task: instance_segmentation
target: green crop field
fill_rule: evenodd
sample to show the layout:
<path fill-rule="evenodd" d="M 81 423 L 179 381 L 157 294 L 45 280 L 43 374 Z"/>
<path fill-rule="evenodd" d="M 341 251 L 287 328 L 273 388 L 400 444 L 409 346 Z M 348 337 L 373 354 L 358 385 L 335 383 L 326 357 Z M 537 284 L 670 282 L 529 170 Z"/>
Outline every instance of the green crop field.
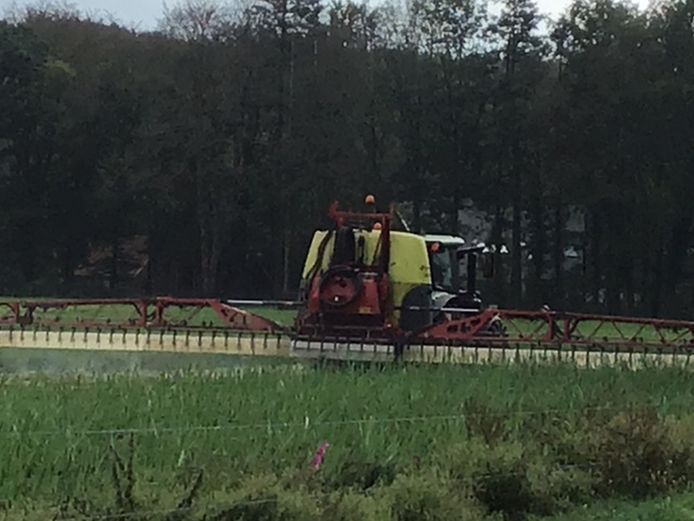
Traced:
<path fill-rule="evenodd" d="M 292 326 L 296 316 L 296 311 L 289 309 L 284 309 L 269 307 L 248 307 L 247 310 L 251 312 L 264 317 L 284 326 Z"/>
<path fill-rule="evenodd" d="M 689 521 L 694 519 L 694 494 L 689 493 L 646 500 L 641 502 L 620 500 L 605 501 L 599 502 L 595 505 L 585 506 L 570 512 L 546 518 L 542 521 Z"/>
<path fill-rule="evenodd" d="M 689 371 L 662 368 L 633 371 L 613 369 L 581 370 L 566 366 L 337 368 L 279 365 L 202 373 L 184 372 L 153 377 L 138 376 L 4 377 L 0 407 L 0 506 L 7 519 L 97 519 L 350 520 L 547 519 L 573 521 L 588 519 L 640 519 L 634 513 L 668 514 L 667 519 L 690 519 L 692 500 L 686 493 L 694 480 L 694 382 Z M 318 470 L 310 464 L 321 444 L 329 443 Z"/>

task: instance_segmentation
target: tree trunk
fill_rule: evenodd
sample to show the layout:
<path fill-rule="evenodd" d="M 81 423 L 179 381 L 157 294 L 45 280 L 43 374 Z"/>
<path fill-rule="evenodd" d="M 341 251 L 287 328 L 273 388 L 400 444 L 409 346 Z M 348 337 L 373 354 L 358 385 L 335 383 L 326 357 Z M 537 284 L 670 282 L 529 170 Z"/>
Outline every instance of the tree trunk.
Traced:
<path fill-rule="evenodd" d="M 600 301 L 602 286 L 602 254 L 601 250 L 602 234 L 602 222 L 600 213 L 597 209 L 593 209 L 590 214 L 590 241 L 591 273 L 591 283 L 593 296 L 595 303 L 595 312 L 600 308 Z"/>
<path fill-rule="evenodd" d="M 200 289 L 205 296 L 210 296 L 215 291 L 222 245 L 222 234 L 223 224 L 221 220 L 221 212 L 219 212 L 219 204 L 226 204 L 223 202 L 219 203 L 216 199 L 220 196 L 214 185 L 214 175 L 204 175 L 202 168 L 196 160 L 195 164 L 197 209 L 200 256 Z"/>
<path fill-rule="evenodd" d="M 493 263 L 495 268 L 493 282 L 495 297 L 499 305 L 504 306 L 506 301 L 505 289 L 506 285 L 504 263 L 500 250 L 502 245 L 502 241 L 504 224 L 504 208 L 501 204 L 497 204 L 495 210 L 495 216 L 492 231 L 492 242 L 494 246 Z"/>
<path fill-rule="evenodd" d="M 539 186 L 539 181 L 536 190 L 538 190 L 533 197 L 533 244 L 532 251 L 534 272 L 533 273 L 532 293 L 531 297 L 533 305 L 537 305 L 544 304 L 546 299 L 543 286 L 544 264 L 544 255 L 546 246 L 544 214 Z"/>
<path fill-rule="evenodd" d="M 460 207 L 460 200 L 457 188 L 453 188 L 452 200 L 451 204 L 449 220 L 450 233 L 453 235 L 458 235 L 459 231 L 459 223 L 458 214 Z"/>
<path fill-rule="evenodd" d="M 522 296 L 523 292 L 522 283 L 522 259 L 521 236 L 521 209 L 518 192 L 514 196 L 512 211 L 512 238 L 511 255 L 512 259 L 511 274 L 512 302 L 515 307 L 520 307 L 522 303 Z"/>
<path fill-rule="evenodd" d="M 607 312 L 611 314 L 619 314 L 621 305 L 620 298 L 620 265 L 619 252 L 616 239 L 607 240 L 606 259 L 606 271 L 607 275 L 605 283 L 606 289 L 606 296 Z M 607 204 L 607 225 L 614 237 L 619 237 L 622 232 L 619 222 L 620 209 L 613 203 Z"/>
<path fill-rule="evenodd" d="M 635 311 L 634 300 L 634 269 L 633 256 L 628 256 L 624 261 L 623 277 L 626 309 L 629 315 L 634 315 Z"/>
<path fill-rule="evenodd" d="M 658 244 L 655 253 L 655 257 L 652 268 L 653 272 L 651 288 L 651 300 L 650 304 L 651 314 L 654 318 L 660 316 L 663 279 L 663 257 L 664 255 L 662 242 L 662 238 L 659 236 Z"/>
<path fill-rule="evenodd" d="M 109 274 L 109 290 L 114 291 L 118 283 L 118 269 L 117 267 L 119 259 L 119 250 L 120 242 L 117 236 L 112 239 L 111 246 L 111 260 Z"/>
<path fill-rule="evenodd" d="M 215 292 L 216 288 L 217 278 L 219 266 L 220 252 L 220 241 L 213 238 L 207 238 L 203 240 L 208 243 L 203 245 L 203 250 L 201 253 L 201 290 L 205 296 L 210 296 Z"/>
<path fill-rule="evenodd" d="M 21 272 L 26 282 L 30 282 L 34 280 L 36 276 L 36 248 L 34 236 L 31 225 L 26 226 L 21 226 L 18 235 L 18 239 L 16 242 L 21 264 Z"/>
<path fill-rule="evenodd" d="M 148 251 L 148 256 L 146 268 L 145 293 L 148 296 L 152 296 L 154 292 L 153 291 L 153 258 L 150 251 Z"/>
<path fill-rule="evenodd" d="M 289 275 L 290 253 L 290 245 L 291 235 L 289 229 L 287 228 L 284 235 L 283 254 L 283 282 L 282 287 L 283 293 L 282 298 L 286 298 L 289 292 Z"/>
<path fill-rule="evenodd" d="M 564 306 L 565 300 L 563 274 L 564 248 L 563 227 L 564 229 L 563 202 L 560 196 L 557 196 L 556 204 L 554 210 L 553 253 L 554 289 L 554 299 L 559 306 Z"/>
<path fill-rule="evenodd" d="M 211 296 L 216 290 L 217 279 L 221 254 L 221 225 L 213 214 L 202 219 L 200 227 L 201 253 L 201 290 L 205 296 Z"/>
<path fill-rule="evenodd" d="M 415 197 L 413 201 L 413 231 L 416 233 L 421 233 L 422 227 L 421 215 L 422 211 L 421 205 L 421 201 L 420 197 Z"/>
<path fill-rule="evenodd" d="M 63 249 L 62 256 L 62 261 L 61 272 L 63 280 L 65 284 L 70 284 L 74 278 L 75 260 L 75 254 L 69 238 Z"/>
<path fill-rule="evenodd" d="M 510 155 L 509 168 L 511 173 L 512 183 L 512 233 L 511 256 L 511 292 L 513 305 L 516 307 L 521 307 L 523 297 L 522 276 L 523 264 L 522 260 L 523 254 L 521 245 L 522 233 L 522 175 L 520 163 L 520 147 L 518 135 L 514 134 L 512 137 L 512 143 L 510 149 Z"/>
<path fill-rule="evenodd" d="M 668 296 L 667 312 L 676 312 L 680 307 L 680 303 L 681 299 L 677 292 L 677 286 L 682 276 L 683 271 L 689 245 L 689 232 L 692 226 L 692 216 L 688 214 L 687 209 L 678 212 L 679 217 L 671 229 L 668 243 L 667 254 L 667 268 L 664 279 L 665 290 Z"/>

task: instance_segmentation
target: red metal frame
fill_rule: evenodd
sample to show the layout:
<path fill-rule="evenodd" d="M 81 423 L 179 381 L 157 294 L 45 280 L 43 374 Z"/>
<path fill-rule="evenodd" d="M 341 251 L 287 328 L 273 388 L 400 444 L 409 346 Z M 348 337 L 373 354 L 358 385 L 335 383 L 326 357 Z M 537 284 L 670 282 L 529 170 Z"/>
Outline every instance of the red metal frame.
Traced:
<path fill-rule="evenodd" d="M 211 309 L 223 328 L 245 331 L 264 332 L 277 332 L 282 330 L 281 326 L 270 320 L 216 299 L 183 299 L 167 297 L 160 297 L 153 299 L 92 299 L 0 302 L 0 307 L 9 310 L 9 314 L 0 315 L 0 325 L 11 326 L 31 326 L 100 327 L 139 328 L 173 328 L 182 327 L 190 329 L 202 327 L 214 327 L 213 323 L 196 326 L 188 324 L 188 320 L 204 309 Z M 134 315 L 124 320 L 114 321 L 109 319 L 78 317 L 61 321 L 60 312 L 70 312 L 77 313 L 88 308 L 113 307 L 116 306 L 132 306 Z M 171 317 L 169 313 L 173 308 L 187 310 L 188 318 L 183 320 Z M 37 311 L 53 312 L 53 317 L 37 317 Z"/>
<path fill-rule="evenodd" d="M 694 348 L 694 322 L 669 320 L 557 312 L 486 309 L 477 315 L 447 321 L 429 327 L 411 336 L 411 342 L 441 341 L 460 345 L 471 344 L 484 345 L 507 344 L 525 344 L 559 346 L 617 346 L 626 348 L 649 347 L 683 347 Z M 495 321 L 503 326 L 503 334 L 491 327 Z"/>
<path fill-rule="evenodd" d="M 365 328 L 370 329 L 382 330 L 386 328 L 385 317 L 389 299 L 390 286 L 388 277 L 391 241 L 390 235 L 392 222 L 395 216 L 394 207 L 392 204 L 388 213 L 370 212 L 355 212 L 339 210 L 338 202 L 333 202 L 328 211 L 328 217 L 334 221 L 336 230 L 347 226 L 359 229 L 373 230 L 378 223 L 380 232 L 374 259 L 358 265 L 333 266 L 332 270 L 342 268 L 359 279 L 350 286 L 339 273 L 334 273 L 332 278 L 324 279 L 327 273 L 319 272 L 314 273 L 310 285 L 305 310 L 297 322 L 298 332 L 303 335 L 310 331 L 319 331 L 324 335 L 332 334 L 337 330 L 348 330 L 352 336 L 359 336 Z M 325 301 L 332 293 L 354 295 L 353 302 L 328 310 L 324 309 Z M 361 288 L 358 294 L 355 284 L 359 284 Z"/>

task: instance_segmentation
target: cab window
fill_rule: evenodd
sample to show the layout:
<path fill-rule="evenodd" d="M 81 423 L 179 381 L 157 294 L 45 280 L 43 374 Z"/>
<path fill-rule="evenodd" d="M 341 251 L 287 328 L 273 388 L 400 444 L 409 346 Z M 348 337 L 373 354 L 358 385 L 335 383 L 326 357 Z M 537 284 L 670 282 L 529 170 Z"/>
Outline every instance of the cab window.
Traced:
<path fill-rule="evenodd" d="M 430 259 L 433 287 L 440 289 L 449 290 L 453 288 L 453 267 L 451 261 L 451 256 L 449 251 L 442 247 L 430 249 Z"/>

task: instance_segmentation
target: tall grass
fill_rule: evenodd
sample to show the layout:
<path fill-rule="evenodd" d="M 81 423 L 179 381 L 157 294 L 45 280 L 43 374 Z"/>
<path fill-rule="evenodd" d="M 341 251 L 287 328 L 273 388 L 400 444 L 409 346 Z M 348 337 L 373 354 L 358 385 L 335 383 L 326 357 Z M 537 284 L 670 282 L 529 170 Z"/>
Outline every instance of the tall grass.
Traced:
<path fill-rule="evenodd" d="M 517 365 L 510 367 L 393 367 L 386 369 L 311 369 L 301 366 L 241 370 L 217 375 L 186 373 L 150 378 L 127 375 L 100 377 L 5 379 L 0 388 L 0 496 L 22 505 L 47 505 L 68 497 L 98 497 L 113 484 L 112 454 L 126 451 L 132 433 L 137 492 L 155 505 L 165 500 L 200 468 L 206 477 L 203 493 L 208 499 L 239 486 L 250 476 L 292 476 L 288 483 L 303 482 L 314 451 L 324 441 L 331 443 L 323 466 L 315 478 L 325 490 L 360 489 L 380 483 L 404 487 L 409 476 L 436 474 L 469 484 L 487 483 L 488 492 L 477 490 L 480 502 L 522 502 L 526 499 L 496 497 L 498 489 L 519 488 L 513 473 L 549 475 L 579 483 L 583 477 L 555 473 L 585 471 L 625 463 L 612 453 L 612 460 L 596 460 L 590 452 L 599 445 L 606 454 L 617 449 L 604 440 L 629 439 L 612 420 L 627 411 L 650 411 L 659 418 L 689 426 L 694 393 L 694 381 L 688 371 L 673 369 L 626 371 L 607 368 L 589 371 L 563 366 L 546 367 Z M 627 431 L 637 429 L 647 437 L 666 436 L 655 429 L 648 415 L 622 418 Z M 505 476 L 509 483 L 486 482 L 480 475 Z M 594 493 L 603 493 L 594 478 L 587 487 Z M 596 442 L 588 437 L 598 426 L 601 430 Z"/>

